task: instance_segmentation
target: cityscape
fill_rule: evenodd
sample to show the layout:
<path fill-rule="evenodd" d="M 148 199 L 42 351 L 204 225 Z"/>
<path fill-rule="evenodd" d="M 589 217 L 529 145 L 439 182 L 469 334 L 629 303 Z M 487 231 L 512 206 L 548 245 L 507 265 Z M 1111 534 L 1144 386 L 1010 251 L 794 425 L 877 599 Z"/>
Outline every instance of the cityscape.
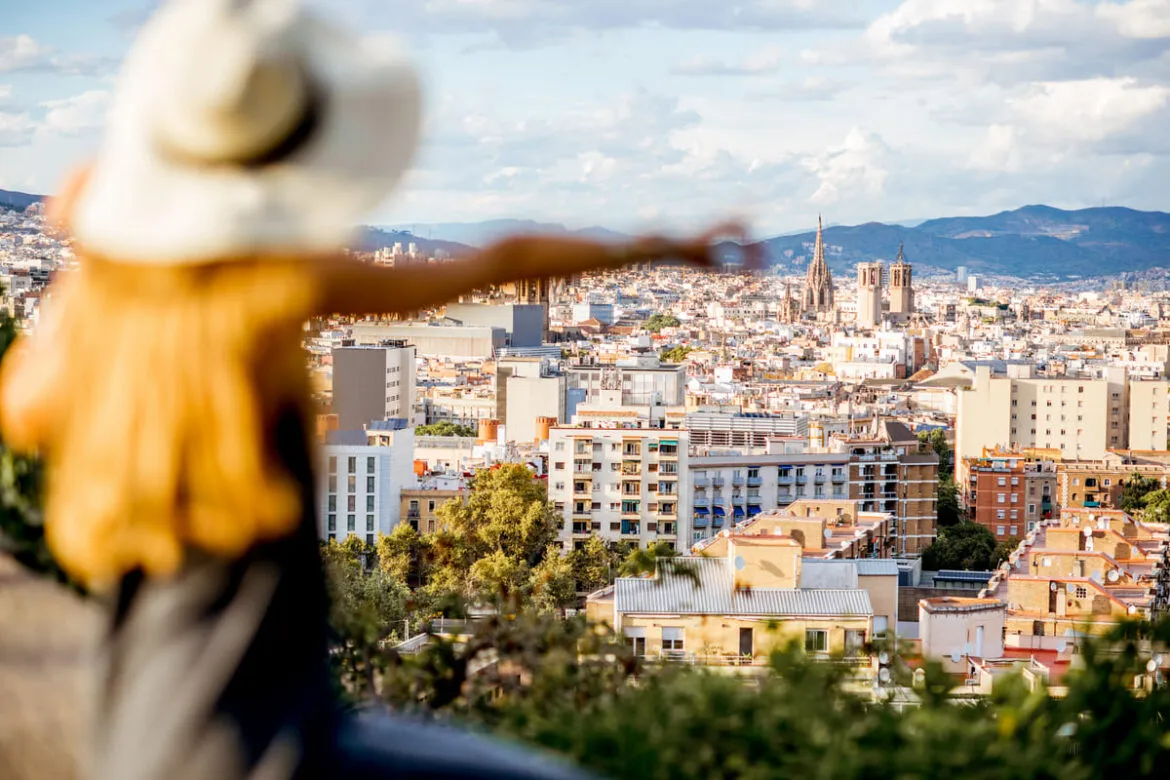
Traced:
<path fill-rule="evenodd" d="M 371 3 L 360 0 L 128 0 L 125 7 L 57 0 L 53 11 L 22 5 L 0 32 L 0 778 L 385 776 L 526 778 L 1170 778 L 1170 413 L 1169 4 L 1164 0 L 779 1 Z"/>

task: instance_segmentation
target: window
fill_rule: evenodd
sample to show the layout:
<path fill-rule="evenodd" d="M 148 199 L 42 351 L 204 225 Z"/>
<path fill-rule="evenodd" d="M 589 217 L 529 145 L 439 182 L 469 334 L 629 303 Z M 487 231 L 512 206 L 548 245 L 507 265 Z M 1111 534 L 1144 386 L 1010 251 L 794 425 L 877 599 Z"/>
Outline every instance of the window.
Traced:
<path fill-rule="evenodd" d="M 554 467 L 555 470 L 561 471 L 565 470 L 565 462 L 555 462 Z"/>
<path fill-rule="evenodd" d="M 352 514 L 347 514 L 347 531 L 352 532 L 356 531 L 356 515 Z"/>
<path fill-rule="evenodd" d="M 561 491 L 565 489 L 566 482 L 560 481 L 555 483 L 554 484 L 554 490 Z"/>
<path fill-rule="evenodd" d="M 329 514 L 327 520 L 327 530 L 331 532 L 336 531 L 336 514 Z"/>
<path fill-rule="evenodd" d="M 556 442 L 555 441 L 554 450 L 559 452 L 564 451 L 565 447 L 565 441 L 561 440 Z"/>
<path fill-rule="evenodd" d="M 347 498 L 347 511 L 351 512 L 356 511 L 356 495 L 348 495 Z"/>
<path fill-rule="evenodd" d="M 820 653 L 828 652 L 828 632 L 824 630 L 814 629 L 810 629 L 806 631 L 805 652 Z"/>
<path fill-rule="evenodd" d="M 1006 486 L 1006 479 L 1003 477 L 999 477 L 998 480 L 998 486 Z"/>
<path fill-rule="evenodd" d="M 373 532 L 375 529 L 375 514 L 367 514 L 366 519 L 366 528 L 367 532 Z"/>
<path fill-rule="evenodd" d="M 328 535 L 328 541 L 332 542 L 336 541 L 336 535 L 335 533 L 331 533 L 329 534 Z"/>
<path fill-rule="evenodd" d="M 373 545 L 375 537 L 374 534 L 366 534 L 366 545 Z"/>
<path fill-rule="evenodd" d="M 328 470 L 330 474 L 335 474 L 337 470 L 337 456 L 330 456 L 328 459 Z"/>
<path fill-rule="evenodd" d="M 366 492 L 371 494 L 375 492 L 375 477 L 371 476 L 367 477 L 366 484 Z"/>
<path fill-rule="evenodd" d="M 996 534 L 999 536 L 1003 536 L 1005 533 L 1005 526 L 1001 525 L 996 525 Z"/>
<path fill-rule="evenodd" d="M 337 495 L 328 495 L 328 510 L 331 512 L 335 512 L 337 507 Z"/>
<path fill-rule="evenodd" d="M 1018 526 L 1014 525 L 1009 528 L 1009 535 L 1014 537 L 1018 535 Z"/>
<path fill-rule="evenodd" d="M 371 494 L 366 496 L 366 512 L 373 512 L 375 507 L 375 496 Z"/>
<path fill-rule="evenodd" d="M 337 489 L 337 479 L 336 475 L 330 475 L 328 478 L 328 492 L 332 493 L 336 493 Z"/>
<path fill-rule="evenodd" d="M 348 473 L 352 474 L 355 473 L 357 468 L 356 463 L 356 457 L 352 456 L 347 458 L 347 467 Z"/>
<path fill-rule="evenodd" d="M 1001 519 L 999 520 L 1005 519 L 1006 515 L 1005 510 L 1000 509 L 1002 510 L 997 510 L 997 519 Z"/>
<path fill-rule="evenodd" d="M 1087 589 L 1082 586 L 1076 586 L 1075 590 L 1075 594 L 1076 598 L 1081 599 L 1087 598 Z"/>
<path fill-rule="evenodd" d="M 367 458 L 367 474 L 375 474 L 375 457 L 371 456 Z"/>
<path fill-rule="evenodd" d="M 436 504 L 435 500 L 429 500 L 428 503 L 428 509 L 430 512 L 434 512 L 436 508 Z"/>
<path fill-rule="evenodd" d="M 356 476 L 352 475 L 347 477 L 347 492 L 352 494 L 352 493 L 356 492 Z"/>
<path fill-rule="evenodd" d="M 1006 498 L 1006 494 L 1002 493 L 998 493 L 997 496 L 997 503 L 1005 503 Z"/>
<path fill-rule="evenodd" d="M 1034 514 L 1036 510 L 1036 508 L 1035 504 L 1028 504 L 1027 508 L 1027 512 L 1030 514 Z"/>
<path fill-rule="evenodd" d="M 662 648 L 663 652 L 682 652 L 684 649 L 684 628 L 680 627 L 670 627 L 664 626 L 662 629 Z"/>

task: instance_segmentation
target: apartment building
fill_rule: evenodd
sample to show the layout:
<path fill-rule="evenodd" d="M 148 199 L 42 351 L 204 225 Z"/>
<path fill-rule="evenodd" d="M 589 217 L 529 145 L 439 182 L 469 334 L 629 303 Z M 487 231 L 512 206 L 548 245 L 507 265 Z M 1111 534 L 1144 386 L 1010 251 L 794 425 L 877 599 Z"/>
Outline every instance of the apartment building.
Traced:
<path fill-rule="evenodd" d="M 1151 379 L 1142 381 L 1130 381 L 1129 386 L 1129 411 L 1127 448 L 1135 450 L 1170 450 L 1168 439 L 1168 420 L 1170 420 L 1170 380 L 1162 379 Z"/>
<path fill-rule="evenodd" d="M 788 536 L 730 536 L 721 553 L 688 559 L 688 571 L 682 574 L 663 567 L 652 577 L 617 578 L 615 584 L 587 597 L 586 614 L 613 627 L 640 656 L 682 660 L 700 664 L 742 667 L 765 666 L 771 651 L 797 639 L 810 655 L 821 657 L 839 653 L 863 660 L 862 670 L 869 666 L 865 647 L 874 630 L 874 612 L 869 592 L 861 587 L 833 588 L 802 588 L 802 551 L 800 545 Z"/>
<path fill-rule="evenodd" d="M 849 455 L 823 453 L 818 454 L 776 455 L 730 455 L 690 458 L 686 474 L 689 492 L 692 497 L 691 544 L 710 537 L 742 520 L 787 506 L 800 499 L 848 499 Z"/>
<path fill-rule="evenodd" d="M 968 477 L 962 488 L 970 519 L 989 529 L 998 540 L 1017 539 L 1036 529 L 1042 520 L 1052 517 L 1057 491 L 1057 465 L 1051 461 L 1041 460 L 1017 453 L 1003 453 L 992 450 L 979 459 L 970 459 L 966 466 Z"/>
<path fill-rule="evenodd" d="M 470 494 L 468 488 L 413 488 L 400 491 L 400 517 L 419 533 L 434 533 L 441 529 L 441 523 L 436 512 L 443 506 L 452 501 L 466 502 Z"/>
<path fill-rule="evenodd" d="M 586 401 L 592 401 L 601 396 L 602 391 L 616 384 L 621 390 L 621 405 L 649 405 L 684 406 L 687 380 L 685 365 L 662 364 L 655 353 L 650 352 L 621 361 L 614 365 L 588 364 L 570 366 L 565 370 L 567 391 L 583 390 Z"/>
<path fill-rule="evenodd" d="M 1006 603 L 1005 644 L 1009 647 L 1062 651 L 1075 637 L 1106 632 L 1119 620 L 1129 617 L 1147 617 L 1164 605 L 1168 565 L 1167 550 L 1169 539 L 1165 526 L 1144 524 L 1118 510 L 1082 509 L 1062 510 L 1055 525 L 1043 525 L 1028 535 L 1009 559 L 1007 569 L 996 572 L 983 593 Z"/>
<path fill-rule="evenodd" d="M 1100 378 L 1076 377 L 1034 377 L 1032 365 L 1008 364 L 1004 375 L 992 375 L 990 365 L 976 365 L 972 385 L 959 389 L 956 431 L 956 459 L 962 471 L 966 459 L 979 457 L 984 448 L 1022 449 L 1043 448 L 1059 450 L 1064 459 L 1094 460 L 1102 458 L 1108 450 L 1128 448 L 1131 432 L 1145 444 L 1157 439 L 1157 449 L 1166 448 L 1167 383 L 1127 381 L 1125 369 L 1107 368 Z M 958 473 L 959 482 L 966 480 L 966 473 Z"/>
<path fill-rule="evenodd" d="M 643 546 L 658 541 L 686 547 L 691 539 L 690 518 L 690 497 L 687 484 L 689 435 L 686 431 L 652 428 L 607 428 L 557 427 L 550 430 L 550 460 L 549 497 L 565 520 L 558 538 L 563 548 L 581 545 L 592 533 L 608 541 L 630 541 Z"/>
<path fill-rule="evenodd" d="M 320 539 L 342 541 L 350 536 L 356 536 L 373 545 L 378 534 L 388 534 L 401 520 L 400 491 L 413 485 L 413 430 L 409 428 L 396 429 L 389 423 L 374 424 L 369 430 L 330 432 L 323 448 L 324 468 L 318 469 L 319 523 Z"/>
<path fill-rule="evenodd" d="M 1163 489 L 1170 484 L 1170 452 L 1138 451 L 1110 451 L 1100 460 L 1066 460 L 1056 464 L 1057 483 L 1056 494 L 1060 506 L 1065 509 L 1114 509 L 1119 508 L 1121 495 L 1127 481 L 1136 473 L 1144 478 L 1156 480 Z"/>
<path fill-rule="evenodd" d="M 343 346 L 332 350 L 332 410 L 338 417 L 338 429 L 343 430 L 360 430 L 372 422 L 395 418 L 413 420 L 416 376 L 415 367 L 415 348 L 401 341 L 383 341 L 378 344 L 357 346 L 348 342 Z"/>

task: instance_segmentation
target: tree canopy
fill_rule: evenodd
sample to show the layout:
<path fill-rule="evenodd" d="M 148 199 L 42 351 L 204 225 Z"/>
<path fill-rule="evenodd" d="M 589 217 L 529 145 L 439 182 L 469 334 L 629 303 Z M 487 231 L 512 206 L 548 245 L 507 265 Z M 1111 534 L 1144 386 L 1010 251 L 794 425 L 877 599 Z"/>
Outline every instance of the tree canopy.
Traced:
<path fill-rule="evenodd" d="M 690 353 L 694 351 L 694 348 L 686 345 L 678 345 L 664 350 L 660 354 L 660 360 L 664 363 L 668 363 L 675 364 L 684 362 Z"/>
<path fill-rule="evenodd" d="M 446 421 L 441 421 L 416 427 L 416 435 L 443 436 L 474 437 L 477 435 L 477 431 L 470 426 Z"/>
<path fill-rule="evenodd" d="M 680 325 L 680 320 L 673 315 L 661 313 L 655 313 L 642 323 L 642 327 L 647 330 L 656 333 L 666 328 L 676 327 Z"/>
<path fill-rule="evenodd" d="M 942 569 L 952 569 L 978 571 L 987 571 L 995 567 L 996 541 L 995 536 L 983 525 L 969 521 L 963 521 L 951 526 L 940 528 L 936 540 L 923 551 L 922 560 L 924 569 L 935 571 Z"/>
<path fill-rule="evenodd" d="M 1135 471 L 1124 483 L 1119 499 L 1119 508 L 1129 513 L 1137 512 L 1147 507 L 1146 498 L 1149 494 L 1159 490 L 1161 486 L 1160 480 L 1146 477 Z"/>
<path fill-rule="evenodd" d="M 928 431 L 920 431 L 917 436 L 920 442 L 931 449 L 939 458 L 939 481 L 953 477 L 954 469 L 954 453 L 943 429 L 936 428 Z"/>

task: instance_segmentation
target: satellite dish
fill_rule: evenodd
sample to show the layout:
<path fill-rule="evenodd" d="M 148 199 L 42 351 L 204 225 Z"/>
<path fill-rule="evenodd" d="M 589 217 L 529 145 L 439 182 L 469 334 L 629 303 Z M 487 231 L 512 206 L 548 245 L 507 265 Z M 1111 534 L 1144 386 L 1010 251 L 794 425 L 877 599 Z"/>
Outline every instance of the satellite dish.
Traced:
<path fill-rule="evenodd" d="M 1050 590 L 1055 593 L 1058 589 L 1060 585 L 1056 582 L 1054 581 L 1050 583 Z"/>
<path fill-rule="evenodd" d="M 952 652 L 951 657 L 950 655 L 951 660 L 955 663 L 959 662 L 962 656 L 960 652 L 956 650 L 956 651 Z"/>
<path fill-rule="evenodd" d="M 883 667 L 879 670 L 878 677 L 881 683 L 888 683 L 890 679 L 890 673 L 888 668 Z"/>
<path fill-rule="evenodd" d="M 829 528 L 825 528 L 823 535 L 825 539 L 831 539 L 832 535 L 832 530 Z"/>
<path fill-rule="evenodd" d="M 1066 583 L 1066 592 L 1071 595 L 1075 593 L 1076 586 L 1072 583 Z"/>
<path fill-rule="evenodd" d="M 1093 529 L 1090 527 L 1085 527 L 1083 530 L 1083 535 L 1086 537 L 1091 537 L 1093 533 Z"/>
<path fill-rule="evenodd" d="M 741 556 L 736 556 L 734 560 L 734 565 L 737 571 L 742 571 L 746 567 L 746 563 L 745 559 Z"/>
<path fill-rule="evenodd" d="M 1089 575 L 1089 579 L 1093 582 L 1098 584 L 1102 584 L 1102 576 L 1100 572 L 1095 571 Z"/>
<path fill-rule="evenodd" d="M 1107 573 L 1107 577 L 1110 582 L 1116 583 L 1120 578 L 1120 576 L 1117 570 L 1111 570 Z"/>
<path fill-rule="evenodd" d="M 1147 664 L 1146 667 L 1147 672 L 1152 673 L 1156 672 L 1158 668 L 1158 664 L 1154 659 L 1150 659 Z"/>
<path fill-rule="evenodd" d="M 889 654 L 884 650 L 879 653 L 878 660 L 881 665 L 885 665 L 889 663 Z"/>

